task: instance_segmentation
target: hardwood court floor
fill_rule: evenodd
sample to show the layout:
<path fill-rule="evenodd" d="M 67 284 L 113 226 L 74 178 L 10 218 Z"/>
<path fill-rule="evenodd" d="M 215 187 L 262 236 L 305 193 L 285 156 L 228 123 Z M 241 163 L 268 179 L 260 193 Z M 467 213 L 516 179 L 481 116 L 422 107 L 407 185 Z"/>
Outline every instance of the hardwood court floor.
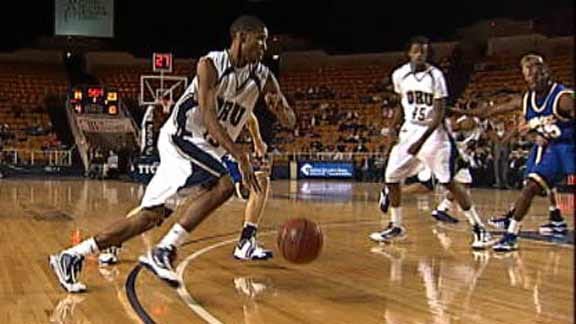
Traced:
<path fill-rule="evenodd" d="M 474 253 L 469 248 L 470 235 L 464 222 L 450 226 L 438 226 L 429 215 L 437 197 L 433 194 L 416 197 L 405 197 L 405 221 L 408 231 L 407 240 L 390 245 L 379 246 L 369 241 L 366 235 L 380 228 L 382 222 L 376 206 L 380 185 L 343 182 L 273 182 L 273 196 L 265 213 L 259 236 L 264 245 L 275 249 L 275 228 L 288 218 L 302 215 L 321 223 L 325 236 L 325 247 L 319 259 L 306 266 L 291 265 L 278 256 L 270 262 L 250 263 L 237 261 L 230 255 L 242 221 L 243 203 L 233 198 L 201 225 L 179 252 L 178 267 L 184 278 L 184 289 L 174 290 L 137 266 L 137 257 L 166 231 L 173 220 L 145 235 L 131 240 L 123 246 L 120 265 L 108 268 L 99 268 L 94 258 L 87 260 L 82 278 L 90 290 L 82 295 L 68 295 L 61 290 L 47 263 L 47 255 L 71 244 L 75 233 L 85 237 L 124 215 L 138 203 L 142 188 L 136 184 L 110 181 L 4 179 L 0 181 L 0 323 L 139 323 L 144 315 L 159 323 L 533 323 L 574 323 L 574 249 L 572 244 L 555 244 L 529 239 L 522 239 L 520 251 L 509 254 L 497 254 L 490 251 Z M 504 211 L 517 195 L 515 191 L 473 190 L 473 196 L 484 218 Z M 546 220 L 547 204 L 545 199 L 537 198 L 522 230 L 535 230 L 538 224 Z M 566 215 L 571 229 L 574 217 Z M 126 289 L 127 280 L 135 289 Z"/>

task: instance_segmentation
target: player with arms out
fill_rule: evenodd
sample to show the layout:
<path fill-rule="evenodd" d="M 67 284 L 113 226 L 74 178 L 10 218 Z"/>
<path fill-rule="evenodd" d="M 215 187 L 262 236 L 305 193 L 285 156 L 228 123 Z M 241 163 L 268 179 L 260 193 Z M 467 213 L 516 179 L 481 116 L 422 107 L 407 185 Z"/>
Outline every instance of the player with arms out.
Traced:
<path fill-rule="evenodd" d="M 138 260 L 166 283 L 178 287 L 180 283 L 172 265 L 172 260 L 176 249 L 182 245 L 190 232 L 215 210 L 230 198 L 235 190 L 226 168 L 221 161 L 222 155 L 229 154 L 237 160 L 244 183 L 253 191 L 260 192 L 261 187 L 250 163 L 249 154 L 234 142 L 247 121 L 251 116 L 258 97 L 264 95 L 269 108 L 284 126 L 293 127 L 296 121 L 294 113 L 281 92 L 277 81 L 273 74 L 260 62 L 267 48 L 268 29 L 257 17 L 241 16 L 233 22 L 230 28 L 231 46 L 223 51 L 210 52 L 198 61 L 197 75 L 176 104 L 169 118 L 161 129 L 158 141 L 160 164 L 155 175 L 147 186 L 138 211 L 133 217 L 121 219 L 94 236 L 72 247 L 50 256 L 50 264 L 64 290 L 71 292 L 85 291 L 85 286 L 78 280 L 85 256 L 113 246 L 118 246 L 129 239 L 158 225 L 172 212 L 165 205 L 166 201 L 183 188 L 195 186 L 202 188 L 205 192 L 186 199 L 174 211 L 178 220 L 156 246 Z"/>
<path fill-rule="evenodd" d="M 410 62 L 401 66 L 393 72 L 392 76 L 395 92 L 401 96 L 402 111 L 404 115 L 404 121 L 400 130 L 398 141 L 394 146 L 391 151 L 385 174 L 386 186 L 389 192 L 391 221 L 388 227 L 380 232 L 371 233 L 370 238 L 377 242 L 385 242 L 405 237 L 405 230 L 402 224 L 402 215 L 400 183 L 423 164 L 431 170 L 439 183 L 443 185 L 452 193 L 472 227 L 473 238 L 472 249 L 484 249 L 493 243 L 472 203 L 469 195 L 463 187 L 454 181 L 458 151 L 444 124 L 446 105 L 445 101 L 448 96 L 445 80 L 441 71 L 427 62 L 429 47 L 429 40 L 423 37 L 415 37 L 410 41 L 408 51 Z M 395 116 L 395 121 L 401 120 Z"/>
<path fill-rule="evenodd" d="M 493 250 L 504 252 L 512 251 L 518 248 L 517 240 L 522 220 L 528 212 L 534 197 L 540 193 L 544 192 L 551 196 L 551 202 L 555 205 L 555 200 L 551 193 L 551 188 L 567 176 L 576 174 L 576 123 L 574 103 L 574 91 L 558 83 L 553 81 L 548 67 L 541 56 L 533 54 L 523 56 L 520 63 L 524 79 L 528 85 L 528 89 L 522 97 L 517 97 L 504 104 L 495 107 L 491 114 L 515 110 L 519 107 L 523 107 L 523 120 L 516 131 L 520 133 L 529 132 L 534 143 L 529 156 L 525 173 L 526 183 L 512 209 L 510 217 L 506 217 L 500 220 L 507 228 L 506 232 L 500 241 L 493 246 Z M 551 222 L 540 227 L 540 233 L 566 233 L 566 224 L 559 214 L 551 214 Z"/>

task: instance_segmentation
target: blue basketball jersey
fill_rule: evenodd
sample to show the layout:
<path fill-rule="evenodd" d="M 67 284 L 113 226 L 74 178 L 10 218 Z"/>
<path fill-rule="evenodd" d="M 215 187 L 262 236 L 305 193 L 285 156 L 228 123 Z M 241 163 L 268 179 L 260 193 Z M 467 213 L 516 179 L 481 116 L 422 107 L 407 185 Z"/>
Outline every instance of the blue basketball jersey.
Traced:
<path fill-rule="evenodd" d="M 552 142 L 575 142 L 575 135 L 576 123 L 574 119 L 568 119 L 558 114 L 558 104 L 561 95 L 568 94 L 573 95 L 574 91 L 558 83 L 554 83 L 545 97 L 538 99 L 534 91 L 530 91 L 526 92 L 523 98 L 523 102 L 524 116 L 531 130 L 535 131 Z"/>

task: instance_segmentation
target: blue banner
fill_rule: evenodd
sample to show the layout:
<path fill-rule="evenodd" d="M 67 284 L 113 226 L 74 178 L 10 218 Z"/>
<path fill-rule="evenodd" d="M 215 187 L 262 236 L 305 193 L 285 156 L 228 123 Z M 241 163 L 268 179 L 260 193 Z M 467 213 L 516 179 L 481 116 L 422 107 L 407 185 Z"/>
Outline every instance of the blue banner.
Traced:
<path fill-rule="evenodd" d="M 345 178 L 354 178 L 354 166 L 352 162 L 332 161 L 302 161 L 298 163 L 298 178 L 336 178 L 340 179 Z"/>

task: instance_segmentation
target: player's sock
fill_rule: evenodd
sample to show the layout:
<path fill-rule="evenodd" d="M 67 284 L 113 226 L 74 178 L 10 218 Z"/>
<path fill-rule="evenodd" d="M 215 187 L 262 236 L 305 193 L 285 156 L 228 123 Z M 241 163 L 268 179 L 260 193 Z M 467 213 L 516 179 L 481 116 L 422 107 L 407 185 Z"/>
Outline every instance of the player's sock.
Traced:
<path fill-rule="evenodd" d="M 550 206 L 549 209 L 549 215 L 550 221 L 555 222 L 563 222 L 564 220 L 558 207 L 554 206 Z"/>
<path fill-rule="evenodd" d="M 175 223 L 170 230 L 162 239 L 158 245 L 158 247 L 175 247 L 177 248 L 183 244 L 188 234 L 188 233 L 179 223 Z"/>
<path fill-rule="evenodd" d="M 257 229 L 258 228 L 257 224 L 256 224 L 249 222 L 245 222 L 244 226 L 241 233 L 240 240 L 241 241 L 252 238 L 253 237 L 256 235 Z"/>
<path fill-rule="evenodd" d="M 453 206 L 453 202 L 447 198 L 444 198 L 441 202 L 436 209 L 440 211 L 447 212 L 451 210 Z"/>
<path fill-rule="evenodd" d="M 463 213 L 468 220 L 471 225 L 480 225 L 478 226 L 484 227 L 484 225 L 481 220 L 475 208 L 475 206 L 471 206 L 470 209 L 466 210 L 463 210 Z"/>
<path fill-rule="evenodd" d="M 92 237 L 88 239 L 87 239 L 76 245 L 64 251 L 65 253 L 69 253 L 79 255 L 85 256 L 98 253 L 99 249 L 93 237 Z"/>
<path fill-rule="evenodd" d="M 516 235 L 518 235 L 521 225 L 521 222 L 518 221 L 513 218 L 511 218 L 510 221 L 510 223 L 508 227 L 507 232 Z"/>
<path fill-rule="evenodd" d="M 393 225 L 397 227 L 401 227 L 402 225 L 402 207 L 392 207 L 390 208 L 391 214 L 391 221 Z"/>

